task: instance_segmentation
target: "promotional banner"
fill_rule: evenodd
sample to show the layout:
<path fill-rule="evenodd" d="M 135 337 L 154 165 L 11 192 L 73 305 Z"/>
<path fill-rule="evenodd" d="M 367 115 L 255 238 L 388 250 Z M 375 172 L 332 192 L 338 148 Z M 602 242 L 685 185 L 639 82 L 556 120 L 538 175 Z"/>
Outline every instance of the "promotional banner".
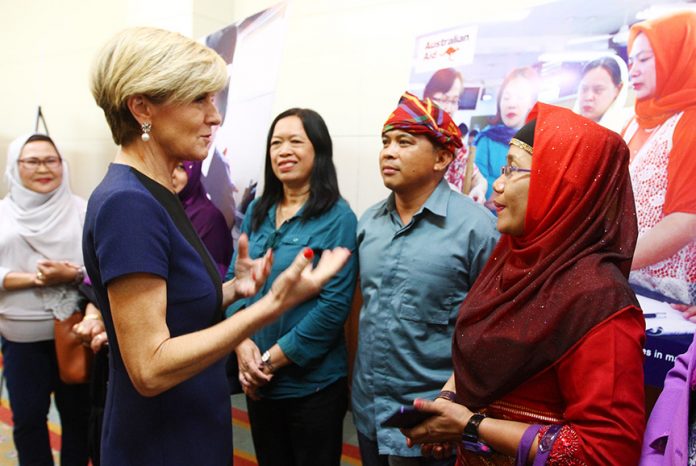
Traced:
<path fill-rule="evenodd" d="M 476 146 L 472 189 L 485 186 L 486 198 L 490 203 L 493 183 L 505 162 L 510 138 L 523 124 L 536 100 L 564 106 L 621 134 L 631 150 L 630 172 L 635 195 L 639 235 L 630 282 L 639 294 L 653 299 L 641 301 L 647 309 L 648 325 L 655 334 L 693 332 L 694 327 L 677 311 L 696 304 L 696 190 L 691 187 L 696 175 L 696 160 L 691 153 L 693 146 L 692 113 L 696 113 L 696 69 L 693 56 L 696 50 L 696 6 L 689 2 L 562 0 L 504 12 L 495 17 L 416 37 L 409 90 L 420 97 L 429 97 L 450 113 L 463 131 L 469 133 L 465 140 Z M 454 162 L 447 179 L 455 188 L 462 186 L 463 169 L 453 173 Z M 667 324 L 667 317 L 681 318 L 681 325 Z"/>
<path fill-rule="evenodd" d="M 235 245 L 246 208 L 255 195 L 265 156 L 266 134 L 272 118 L 272 109 L 286 29 L 286 16 L 287 2 L 283 2 L 213 33 L 203 39 L 204 43 L 218 52 L 228 64 L 229 82 L 227 87 L 216 96 L 216 105 L 223 121 L 215 133 L 209 155 L 203 165 L 203 182 L 213 202 L 223 213 L 233 232 Z"/>
<path fill-rule="evenodd" d="M 414 69 L 422 72 L 426 72 L 440 68 L 453 67 L 469 64 L 473 61 L 475 46 L 475 40 L 477 28 L 474 26 L 465 26 L 467 27 L 456 28 L 419 37 L 416 41 L 416 53 L 414 65 Z"/>

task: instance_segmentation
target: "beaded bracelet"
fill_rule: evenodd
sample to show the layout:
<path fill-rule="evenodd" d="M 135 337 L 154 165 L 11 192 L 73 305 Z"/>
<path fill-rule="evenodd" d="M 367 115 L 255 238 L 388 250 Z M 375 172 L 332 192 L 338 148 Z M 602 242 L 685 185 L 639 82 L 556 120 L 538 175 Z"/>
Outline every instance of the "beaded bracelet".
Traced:
<path fill-rule="evenodd" d="M 76 276 L 75 277 L 72 283 L 75 285 L 79 285 L 83 283 L 85 276 L 85 270 L 83 266 L 80 266 L 77 270 Z"/>
<path fill-rule="evenodd" d="M 435 399 L 436 399 L 440 398 L 445 399 L 451 402 L 455 402 L 456 397 L 456 393 L 452 391 L 448 390 L 443 390 L 438 393 Z"/>

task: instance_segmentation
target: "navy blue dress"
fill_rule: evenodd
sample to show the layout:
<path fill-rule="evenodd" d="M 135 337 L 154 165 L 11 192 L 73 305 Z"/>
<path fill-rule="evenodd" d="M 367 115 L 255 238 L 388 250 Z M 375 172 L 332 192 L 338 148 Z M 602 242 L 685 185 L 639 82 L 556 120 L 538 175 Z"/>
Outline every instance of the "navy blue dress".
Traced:
<path fill-rule="evenodd" d="M 137 393 L 125 369 L 114 328 L 106 287 L 114 279 L 131 273 L 149 273 L 167 280 L 167 300 L 166 321 L 172 337 L 194 332 L 208 327 L 221 320 L 221 283 L 216 267 L 189 221 L 178 198 L 162 186 L 128 166 L 112 164 L 103 180 L 91 196 L 88 204 L 83 241 L 83 249 L 87 271 L 91 278 L 104 319 L 109 340 L 109 381 L 102 434 L 101 464 L 105 466 L 148 465 L 228 465 L 232 463 L 232 431 L 229 389 L 223 361 L 219 361 L 188 380 L 154 397 L 144 397 Z"/>

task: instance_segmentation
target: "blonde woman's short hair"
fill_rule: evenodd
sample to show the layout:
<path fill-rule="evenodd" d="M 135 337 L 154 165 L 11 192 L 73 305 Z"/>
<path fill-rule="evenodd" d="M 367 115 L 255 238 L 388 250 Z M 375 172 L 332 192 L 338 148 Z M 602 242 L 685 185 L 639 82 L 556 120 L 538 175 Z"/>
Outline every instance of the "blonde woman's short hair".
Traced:
<path fill-rule="evenodd" d="M 103 47 L 94 64 L 91 79 L 91 90 L 96 103 L 103 110 L 116 144 L 121 145 L 127 144 L 140 134 L 141 128 L 127 107 L 127 99 L 134 95 L 143 95 L 157 103 L 167 102 L 180 103 L 190 103 L 203 94 L 219 92 L 227 83 L 227 71 L 225 62 L 215 51 L 178 33 L 150 27 L 128 28 L 115 36 Z"/>

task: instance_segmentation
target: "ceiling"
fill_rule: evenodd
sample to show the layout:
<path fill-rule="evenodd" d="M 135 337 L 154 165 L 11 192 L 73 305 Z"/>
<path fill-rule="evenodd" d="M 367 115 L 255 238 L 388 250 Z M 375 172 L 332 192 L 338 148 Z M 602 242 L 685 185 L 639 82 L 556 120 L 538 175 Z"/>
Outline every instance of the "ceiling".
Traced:
<path fill-rule="evenodd" d="M 579 61 L 582 54 L 606 51 L 613 47 L 620 54 L 625 54 L 625 39 L 619 44 L 611 42 L 611 38 L 624 27 L 624 32 L 632 24 L 640 20 L 635 17 L 638 13 L 650 7 L 695 8 L 695 1 L 653 0 L 573 0 L 546 1 L 541 4 L 518 12 L 505 11 L 501 16 L 513 18 L 496 21 L 495 17 L 490 20 L 476 23 L 478 30 L 475 46 L 474 63 L 459 68 L 467 82 L 480 84 L 489 89 L 495 89 L 509 70 L 516 67 L 538 64 L 542 61 Z M 429 73 L 413 74 L 411 81 L 415 83 L 427 81 Z M 546 56 L 545 60 L 539 60 L 542 53 Z"/>

